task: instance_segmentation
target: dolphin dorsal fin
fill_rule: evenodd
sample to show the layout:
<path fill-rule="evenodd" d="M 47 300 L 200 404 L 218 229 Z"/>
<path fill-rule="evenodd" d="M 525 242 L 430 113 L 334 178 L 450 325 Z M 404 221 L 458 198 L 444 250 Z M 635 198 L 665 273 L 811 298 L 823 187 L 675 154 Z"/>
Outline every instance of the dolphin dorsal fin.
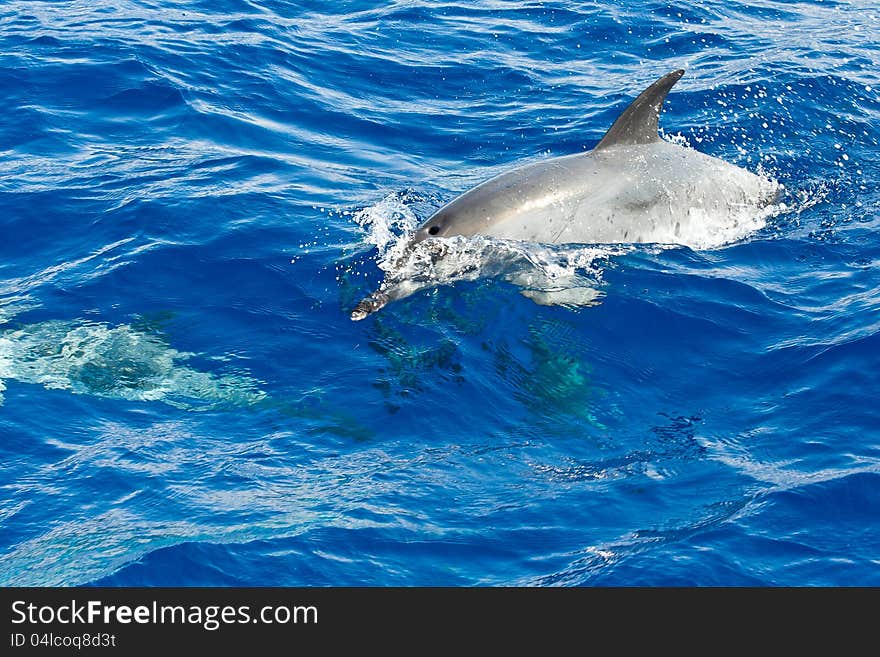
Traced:
<path fill-rule="evenodd" d="M 664 76 L 655 82 L 639 95 L 617 119 L 598 144 L 594 150 L 598 150 L 620 145 L 627 145 L 648 144 L 659 140 L 658 129 L 659 114 L 665 99 L 670 89 L 684 75 L 684 70 L 679 69 Z"/>

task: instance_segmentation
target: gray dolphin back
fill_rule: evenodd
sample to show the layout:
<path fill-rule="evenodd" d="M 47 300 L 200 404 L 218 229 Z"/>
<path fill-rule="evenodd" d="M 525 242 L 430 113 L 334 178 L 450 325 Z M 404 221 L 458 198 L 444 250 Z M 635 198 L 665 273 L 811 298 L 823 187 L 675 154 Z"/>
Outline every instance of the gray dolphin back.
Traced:
<path fill-rule="evenodd" d="M 595 151 L 621 145 L 633 145 L 648 144 L 659 140 L 658 129 L 659 114 L 666 96 L 672 87 L 684 74 L 684 70 L 680 69 L 667 74 L 655 82 L 636 98 L 624 112 L 620 115 L 596 147 Z"/>

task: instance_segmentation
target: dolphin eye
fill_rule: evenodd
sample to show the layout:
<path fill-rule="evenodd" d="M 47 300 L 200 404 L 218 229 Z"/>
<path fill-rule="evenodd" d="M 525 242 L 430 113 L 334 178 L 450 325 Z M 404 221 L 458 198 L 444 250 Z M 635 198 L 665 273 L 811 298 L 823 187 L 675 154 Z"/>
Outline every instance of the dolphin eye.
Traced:
<path fill-rule="evenodd" d="M 439 227 L 435 225 L 436 226 L 432 226 L 428 229 L 428 233 L 431 235 L 436 235 L 439 231 Z"/>

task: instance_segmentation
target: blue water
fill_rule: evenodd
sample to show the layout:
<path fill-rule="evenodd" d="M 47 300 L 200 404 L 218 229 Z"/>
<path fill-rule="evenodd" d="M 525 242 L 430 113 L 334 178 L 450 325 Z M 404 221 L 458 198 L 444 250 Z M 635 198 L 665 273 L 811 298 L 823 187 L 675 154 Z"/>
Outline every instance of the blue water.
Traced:
<path fill-rule="evenodd" d="M 880 585 L 880 6 L 874 2 L 488 2 L 87 1 L 2 3 L 0 22 L 0 579 L 4 585 Z M 590 149 L 630 100 L 658 76 L 680 67 L 688 71 L 670 95 L 661 122 L 666 136 L 784 183 L 786 207 L 734 244 L 709 249 L 636 247 L 600 260 L 601 303 L 577 308 L 537 305 L 504 280 L 482 279 L 425 289 L 356 324 L 348 313 L 382 278 L 374 234 L 420 220 L 468 187 L 515 164 Z"/>

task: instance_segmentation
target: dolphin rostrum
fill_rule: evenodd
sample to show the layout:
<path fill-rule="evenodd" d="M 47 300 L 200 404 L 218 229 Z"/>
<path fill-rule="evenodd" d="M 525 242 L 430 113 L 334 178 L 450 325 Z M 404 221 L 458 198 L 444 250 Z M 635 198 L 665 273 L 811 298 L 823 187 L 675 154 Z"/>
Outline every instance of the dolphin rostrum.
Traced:
<path fill-rule="evenodd" d="M 692 149 L 660 139 L 658 132 L 659 113 L 669 91 L 685 72 L 677 69 L 654 82 L 622 113 L 592 151 L 542 160 L 512 169 L 474 187 L 439 209 L 412 235 L 404 253 L 411 253 L 422 241 L 459 236 L 477 236 L 553 244 L 644 243 L 689 244 L 685 236 L 700 232 L 700 220 L 717 213 L 735 217 L 744 210 L 756 212 L 778 200 L 782 186 L 771 180 Z M 392 301 L 408 295 L 422 286 L 388 276 L 379 289 L 359 303 L 351 314 L 351 320 L 360 320 Z"/>

